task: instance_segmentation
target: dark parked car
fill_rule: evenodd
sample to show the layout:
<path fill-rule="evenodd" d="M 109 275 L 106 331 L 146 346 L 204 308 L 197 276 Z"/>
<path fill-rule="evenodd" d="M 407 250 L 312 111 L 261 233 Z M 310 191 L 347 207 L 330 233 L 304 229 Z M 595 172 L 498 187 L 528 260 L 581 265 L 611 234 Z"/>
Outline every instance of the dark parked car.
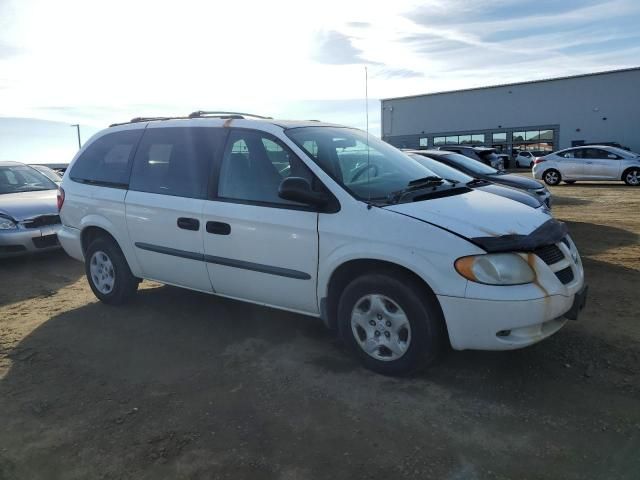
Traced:
<path fill-rule="evenodd" d="M 475 178 L 481 179 L 508 187 L 520 189 L 532 194 L 551 207 L 551 196 L 547 188 L 541 183 L 536 180 L 498 170 L 466 156 L 451 152 L 438 150 L 420 150 L 415 153 L 428 156 L 465 173 Z"/>
<path fill-rule="evenodd" d="M 536 195 L 524 192 L 518 189 L 498 185 L 483 179 L 475 178 L 453 167 L 441 162 L 435 158 L 429 156 L 430 151 L 408 150 L 404 150 L 409 156 L 427 168 L 438 176 L 452 183 L 459 183 L 468 187 L 501 196 L 524 204 L 533 208 L 540 208 L 547 213 L 550 213 L 549 207 Z"/>
<path fill-rule="evenodd" d="M 438 147 L 438 150 L 443 150 L 460 154 L 468 157 L 483 163 L 498 170 L 501 170 L 507 167 L 501 157 L 496 154 L 496 149 L 487 147 L 462 146 L 458 145 L 446 145 Z"/>
<path fill-rule="evenodd" d="M 62 181 L 62 175 L 57 172 L 49 167 L 45 165 L 34 164 L 30 164 L 30 166 L 38 171 L 44 175 L 59 186 Z"/>

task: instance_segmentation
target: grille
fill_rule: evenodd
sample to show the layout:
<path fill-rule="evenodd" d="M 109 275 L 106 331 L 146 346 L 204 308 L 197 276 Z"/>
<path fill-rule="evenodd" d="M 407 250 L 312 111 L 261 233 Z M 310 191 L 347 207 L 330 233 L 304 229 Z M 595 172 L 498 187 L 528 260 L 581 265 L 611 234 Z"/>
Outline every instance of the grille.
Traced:
<path fill-rule="evenodd" d="M 571 267 L 567 267 L 557 272 L 556 271 L 556 275 L 560 281 L 564 284 L 567 284 L 574 280 L 574 275 L 572 270 Z"/>
<path fill-rule="evenodd" d="M 43 248 L 55 246 L 59 244 L 58 240 L 57 235 L 53 234 L 34 238 L 32 240 L 34 244 L 37 248 Z"/>
<path fill-rule="evenodd" d="M 537 249 L 533 252 L 548 265 L 554 264 L 562 260 L 564 256 L 561 250 L 555 245 L 548 245 Z"/>
<path fill-rule="evenodd" d="M 61 222 L 59 215 L 44 215 L 42 216 L 36 217 L 32 219 L 24 221 L 23 224 L 26 228 L 39 228 L 44 226 L 60 224 Z"/>

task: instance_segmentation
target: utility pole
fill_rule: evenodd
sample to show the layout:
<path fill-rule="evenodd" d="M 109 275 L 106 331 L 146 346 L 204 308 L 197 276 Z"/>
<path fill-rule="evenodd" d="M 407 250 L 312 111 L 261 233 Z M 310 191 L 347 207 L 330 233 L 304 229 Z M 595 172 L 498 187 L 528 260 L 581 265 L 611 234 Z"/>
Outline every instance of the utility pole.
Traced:
<path fill-rule="evenodd" d="M 77 131 L 78 148 L 81 149 L 81 144 L 80 129 L 80 125 L 78 124 L 73 124 L 69 126 L 76 127 Z"/>

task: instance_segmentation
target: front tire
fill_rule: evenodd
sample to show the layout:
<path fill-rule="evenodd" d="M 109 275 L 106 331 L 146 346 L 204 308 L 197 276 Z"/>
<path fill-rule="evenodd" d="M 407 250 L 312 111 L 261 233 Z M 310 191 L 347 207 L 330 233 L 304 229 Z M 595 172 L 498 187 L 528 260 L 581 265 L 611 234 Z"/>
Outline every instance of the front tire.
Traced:
<path fill-rule="evenodd" d="M 138 279 L 134 277 L 122 252 L 115 241 L 106 237 L 99 237 L 90 243 L 85 254 L 85 270 L 88 282 L 95 296 L 103 303 L 114 305 L 126 303 L 136 292 L 138 285 Z"/>
<path fill-rule="evenodd" d="M 399 275 L 367 274 L 353 280 L 344 290 L 338 305 L 338 325 L 341 338 L 358 357 L 366 368 L 385 375 L 400 375 L 407 374 L 434 363 L 440 355 L 445 338 L 444 320 L 435 296 L 413 279 L 407 276 Z"/>
<path fill-rule="evenodd" d="M 554 169 L 550 169 L 546 171 L 545 171 L 543 175 L 543 179 L 546 184 L 552 186 L 558 185 L 561 181 L 562 180 L 560 172 Z"/>
<path fill-rule="evenodd" d="M 640 169 L 636 168 L 631 168 L 625 171 L 623 175 L 623 179 L 626 184 L 630 186 L 640 186 Z"/>

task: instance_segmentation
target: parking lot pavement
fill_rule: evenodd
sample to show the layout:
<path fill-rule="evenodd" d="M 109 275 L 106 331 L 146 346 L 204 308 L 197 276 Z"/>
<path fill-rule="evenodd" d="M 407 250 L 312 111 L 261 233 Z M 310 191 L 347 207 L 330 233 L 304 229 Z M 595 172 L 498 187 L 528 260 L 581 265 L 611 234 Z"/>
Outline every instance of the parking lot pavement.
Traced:
<path fill-rule="evenodd" d="M 553 187 L 556 217 L 566 220 L 584 259 L 590 295 L 584 314 L 551 338 L 528 349 L 510 352 L 451 352 L 435 367 L 413 378 L 388 378 L 365 371 L 315 319 L 146 282 L 133 303 L 124 307 L 110 307 L 96 302 L 83 277 L 83 266 L 61 254 L 0 262 L 0 479 L 134 478 L 138 479 L 185 478 L 343 479 L 366 478 L 554 478 L 638 478 L 640 461 L 640 325 L 638 321 L 640 278 L 640 190 L 618 185 L 578 185 Z"/>

